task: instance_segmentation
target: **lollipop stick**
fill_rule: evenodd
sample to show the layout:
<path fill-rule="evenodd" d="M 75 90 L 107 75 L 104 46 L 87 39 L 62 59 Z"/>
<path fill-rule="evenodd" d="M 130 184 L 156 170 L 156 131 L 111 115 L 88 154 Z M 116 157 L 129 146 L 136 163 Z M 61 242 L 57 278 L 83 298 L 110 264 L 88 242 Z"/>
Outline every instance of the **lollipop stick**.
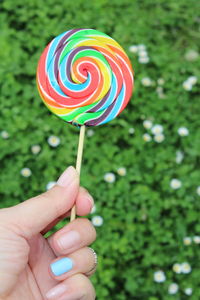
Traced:
<path fill-rule="evenodd" d="M 85 125 L 82 125 L 80 131 L 79 139 L 78 150 L 76 164 L 76 169 L 80 176 L 81 168 L 82 159 L 83 149 L 85 133 L 85 127 L 86 129 Z M 71 211 L 70 221 L 73 221 L 75 219 L 76 215 L 76 206 L 74 205 Z"/>

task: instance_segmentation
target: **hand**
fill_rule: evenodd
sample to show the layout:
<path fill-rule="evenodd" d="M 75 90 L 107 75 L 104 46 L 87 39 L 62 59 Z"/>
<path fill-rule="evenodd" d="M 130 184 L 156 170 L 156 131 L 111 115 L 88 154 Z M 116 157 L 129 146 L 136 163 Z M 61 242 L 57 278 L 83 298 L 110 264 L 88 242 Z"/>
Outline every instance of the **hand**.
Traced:
<path fill-rule="evenodd" d="M 95 240 L 96 236 L 95 230 L 90 221 L 84 218 L 77 219 L 67 225 L 46 239 L 42 235 L 49 230 L 65 216 L 70 214 L 70 210 L 76 201 L 77 209 L 77 214 L 81 216 L 88 214 L 93 206 L 93 199 L 85 189 L 79 187 L 79 176 L 73 167 L 69 167 L 61 176 L 55 186 L 50 190 L 40 195 L 13 207 L 0 210 L 0 300 L 40 300 L 44 299 L 69 300 L 91 300 L 95 299 L 95 291 L 87 275 L 95 267 L 95 260 L 94 253 L 87 246 Z"/>

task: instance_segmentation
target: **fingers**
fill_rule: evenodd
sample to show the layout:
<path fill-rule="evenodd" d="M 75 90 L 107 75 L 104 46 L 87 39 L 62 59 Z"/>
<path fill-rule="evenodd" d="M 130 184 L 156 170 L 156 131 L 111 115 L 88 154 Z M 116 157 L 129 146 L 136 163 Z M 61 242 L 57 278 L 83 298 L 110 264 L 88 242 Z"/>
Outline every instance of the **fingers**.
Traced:
<path fill-rule="evenodd" d="M 59 256 L 69 254 L 79 249 L 89 245 L 96 239 L 96 231 L 94 227 L 91 222 L 87 219 L 83 218 L 79 218 L 71 222 L 67 225 L 48 238 L 48 241 L 56 256 Z"/>
<path fill-rule="evenodd" d="M 93 198 L 88 192 L 85 188 L 81 187 L 80 187 L 78 195 L 76 199 L 76 214 L 79 216 L 84 216 L 88 214 L 89 214 L 94 204 L 94 202 Z"/>
<path fill-rule="evenodd" d="M 89 279 L 85 276 L 81 274 L 77 274 L 67 279 L 61 283 L 57 285 L 46 294 L 46 298 L 50 300 L 94 300 L 95 298 L 95 291 Z"/>
<path fill-rule="evenodd" d="M 53 278 L 54 279 L 63 281 L 63 280 L 68 278 L 76 274 L 80 273 L 84 274 L 88 276 L 87 274 L 92 275 L 95 271 L 97 262 L 96 257 L 92 249 L 87 247 L 78 250 L 69 255 L 64 257 L 60 257 L 52 261 L 49 268 L 50 273 Z"/>
<path fill-rule="evenodd" d="M 70 210 L 73 206 L 79 190 L 79 177 L 77 172 L 73 167 L 69 167 L 60 177 L 56 185 L 50 190 L 38 196 L 24 202 L 14 207 L 10 208 L 10 214 L 13 219 L 17 225 L 17 228 L 21 230 L 23 235 L 27 238 L 29 238 L 42 231 L 46 226 L 65 213 Z"/>
<path fill-rule="evenodd" d="M 76 204 L 76 214 L 79 216 L 83 216 L 89 214 L 94 204 L 94 201 L 92 197 L 85 188 L 81 187 L 80 186 L 79 191 L 75 202 Z M 44 234 L 50 230 L 59 222 L 65 218 L 69 216 L 70 216 L 71 212 L 69 210 L 68 212 L 60 216 L 52 222 L 46 226 L 46 227 L 43 231 L 42 229 L 42 234 Z"/>

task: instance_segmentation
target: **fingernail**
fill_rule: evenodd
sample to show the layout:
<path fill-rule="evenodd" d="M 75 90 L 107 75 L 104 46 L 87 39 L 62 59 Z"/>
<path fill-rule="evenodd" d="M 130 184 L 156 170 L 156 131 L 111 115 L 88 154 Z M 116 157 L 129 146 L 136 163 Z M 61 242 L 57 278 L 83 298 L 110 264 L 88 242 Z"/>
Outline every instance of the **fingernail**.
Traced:
<path fill-rule="evenodd" d="M 67 290 L 67 286 L 63 284 L 59 284 L 47 292 L 46 297 L 48 299 L 54 299 L 64 294 Z"/>
<path fill-rule="evenodd" d="M 70 231 L 62 235 L 58 238 L 57 242 L 61 250 L 64 250 L 69 249 L 73 247 L 79 243 L 80 243 L 80 234 L 76 231 L 72 231 L 74 230 Z"/>
<path fill-rule="evenodd" d="M 71 166 L 69 167 L 62 173 L 57 182 L 58 185 L 64 187 L 66 187 L 70 185 L 74 180 L 77 176 L 77 173 L 74 167 Z"/>
<path fill-rule="evenodd" d="M 88 193 L 87 197 L 89 204 L 90 202 L 91 208 L 91 210 L 94 205 L 94 201 L 93 197 L 89 194 Z"/>
<path fill-rule="evenodd" d="M 73 262 L 70 258 L 66 257 L 62 258 L 56 261 L 50 265 L 51 270 L 54 275 L 57 276 L 63 275 L 65 273 L 69 271 L 73 268 Z"/>

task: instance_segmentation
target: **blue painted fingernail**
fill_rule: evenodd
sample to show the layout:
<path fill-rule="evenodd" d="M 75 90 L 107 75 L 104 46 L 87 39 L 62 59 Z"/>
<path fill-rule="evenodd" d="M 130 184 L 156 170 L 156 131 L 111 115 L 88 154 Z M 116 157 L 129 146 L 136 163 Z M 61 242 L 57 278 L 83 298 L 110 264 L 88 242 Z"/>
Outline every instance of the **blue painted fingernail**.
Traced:
<path fill-rule="evenodd" d="M 73 262 L 70 258 L 64 257 L 66 258 L 62 258 L 56 261 L 50 265 L 51 270 L 52 272 L 55 276 L 59 276 L 71 270 L 73 266 Z"/>

